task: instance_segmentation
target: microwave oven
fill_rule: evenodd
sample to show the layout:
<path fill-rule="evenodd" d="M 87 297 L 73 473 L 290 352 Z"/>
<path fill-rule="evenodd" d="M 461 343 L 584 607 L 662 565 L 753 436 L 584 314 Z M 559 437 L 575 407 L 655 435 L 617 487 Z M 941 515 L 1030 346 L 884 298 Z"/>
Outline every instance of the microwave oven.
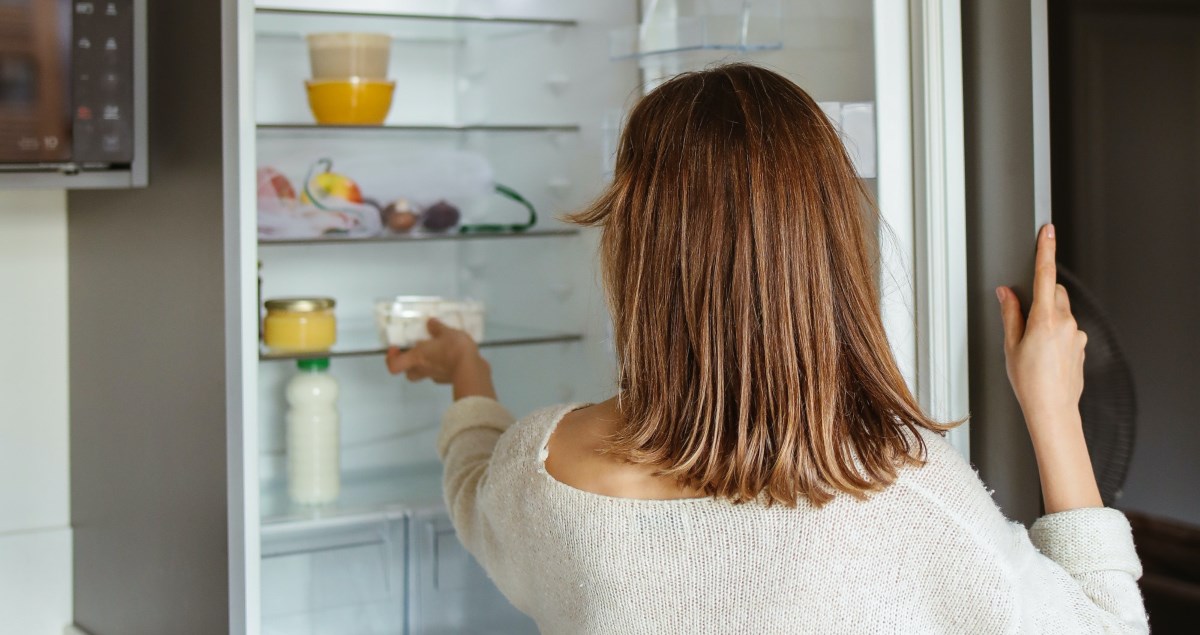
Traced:
<path fill-rule="evenodd" d="M 31 183 L 36 186 L 83 187 L 137 186 L 145 184 L 145 0 L 0 0 L 0 188 L 10 184 Z"/>

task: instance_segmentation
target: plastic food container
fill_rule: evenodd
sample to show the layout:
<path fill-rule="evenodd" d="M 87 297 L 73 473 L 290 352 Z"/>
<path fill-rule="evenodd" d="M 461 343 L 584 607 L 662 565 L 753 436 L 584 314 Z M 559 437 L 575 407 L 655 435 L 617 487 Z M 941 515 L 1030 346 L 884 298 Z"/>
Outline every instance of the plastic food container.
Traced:
<path fill-rule="evenodd" d="M 381 340 L 385 345 L 406 348 L 430 337 L 426 326 L 429 318 L 436 318 L 451 327 L 464 330 L 477 342 L 482 341 L 484 334 L 484 306 L 481 302 L 468 300 L 456 301 L 434 296 L 398 296 L 390 299 L 377 301 L 375 309 L 376 322 Z"/>
<path fill-rule="evenodd" d="M 391 37 L 387 34 L 344 32 L 316 33 L 307 36 L 309 49 L 312 78 L 317 80 L 359 77 L 374 79 L 384 79 L 388 77 L 388 68 L 391 51 Z"/>
<path fill-rule="evenodd" d="M 263 323 L 263 340 L 268 349 L 277 353 L 311 353 L 328 351 L 336 342 L 336 320 L 334 312 L 335 302 L 332 298 L 315 297 L 311 298 L 281 298 L 268 300 L 264 303 L 267 313 Z"/>
<path fill-rule="evenodd" d="M 390 109 L 395 85 L 394 81 L 368 79 L 356 77 L 337 80 L 315 80 L 306 82 L 309 103 L 311 111 L 318 123 L 328 125 L 378 125 L 384 122 Z"/>

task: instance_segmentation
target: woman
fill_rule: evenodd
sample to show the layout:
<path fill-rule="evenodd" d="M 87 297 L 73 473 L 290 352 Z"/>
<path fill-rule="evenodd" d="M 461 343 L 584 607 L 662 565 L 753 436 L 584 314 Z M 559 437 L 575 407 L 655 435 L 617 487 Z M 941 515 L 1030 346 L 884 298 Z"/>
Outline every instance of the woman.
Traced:
<path fill-rule="evenodd" d="M 996 289 L 1004 320 L 1009 374 L 1036 449 L 1047 513 L 1029 531 L 1004 519 L 975 473 L 940 436 L 948 427 L 924 415 L 896 369 L 881 321 L 870 235 L 876 222 L 836 131 L 807 93 L 775 73 L 746 64 L 678 76 L 647 95 L 633 110 L 621 139 L 614 182 L 594 204 L 571 220 L 602 228 L 601 258 L 614 327 L 620 393 L 601 404 L 548 407 L 518 422 L 497 402 L 488 366 L 466 334 L 431 322 L 432 340 L 388 357 L 390 372 L 452 384 L 455 402 L 444 417 L 438 448 L 445 463 L 445 493 L 457 533 L 510 600 L 548 633 L 1053 633 L 1147 632 L 1147 623 L 1137 585 L 1140 569 L 1124 515 L 1101 504 L 1083 438 L 1079 412 L 1085 335 L 1076 329 L 1065 291 L 1055 283 L 1053 226 L 1039 234 L 1034 298 L 1027 322 L 1011 289 Z"/>

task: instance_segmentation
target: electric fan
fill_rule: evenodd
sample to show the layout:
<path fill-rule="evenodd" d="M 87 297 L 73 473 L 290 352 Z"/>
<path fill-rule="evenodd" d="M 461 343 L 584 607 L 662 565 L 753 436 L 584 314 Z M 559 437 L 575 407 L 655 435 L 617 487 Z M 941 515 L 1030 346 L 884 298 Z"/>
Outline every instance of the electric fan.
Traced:
<path fill-rule="evenodd" d="M 1080 403 L 1084 434 L 1103 502 L 1110 506 L 1120 497 L 1132 454 L 1136 427 L 1136 397 L 1132 371 L 1120 347 L 1112 323 L 1093 296 L 1074 275 L 1060 266 L 1058 270 L 1058 280 L 1068 291 L 1072 311 L 1080 329 L 1087 333 L 1088 337 L 1084 367 L 1084 388 Z"/>

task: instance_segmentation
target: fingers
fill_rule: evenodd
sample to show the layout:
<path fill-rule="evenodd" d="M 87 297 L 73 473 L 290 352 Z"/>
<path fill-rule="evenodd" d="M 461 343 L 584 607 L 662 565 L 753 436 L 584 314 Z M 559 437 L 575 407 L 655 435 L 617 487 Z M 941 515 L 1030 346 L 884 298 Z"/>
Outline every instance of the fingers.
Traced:
<path fill-rule="evenodd" d="M 408 380 L 416 382 L 430 377 L 429 370 L 421 353 L 415 350 L 403 351 L 397 348 L 392 348 L 388 350 L 386 359 L 389 372 L 394 375 L 403 373 Z"/>
<path fill-rule="evenodd" d="M 1005 346 L 1006 350 L 1010 350 L 1018 344 L 1023 337 L 1025 325 L 1024 318 L 1021 311 L 1020 302 L 1015 293 L 1006 287 L 998 287 L 996 291 L 1001 307 L 1001 316 L 1004 324 Z"/>
<path fill-rule="evenodd" d="M 451 329 L 449 327 L 439 320 L 435 318 L 430 318 L 427 323 L 427 330 L 432 338 L 437 338 Z"/>
<path fill-rule="evenodd" d="M 1056 283 L 1056 240 L 1053 224 L 1046 224 L 1039 235 L 1035 264 L 1034 291 L 1031 311 L 1043 311 L 1055 307 Z"/>
<path fill-rule="evenodd" d="M 403 371 L 403 352 L 398 348 L 392 347 L 387 350 L 385 360 L 389 373 L 394 375 Z"/>
<path fill-rule="evenodd" d="M 413 350 L 404 351 L 394 347 L 387 350 L 386 361 L 389 372 L 394 375 L 402 373 L 407 373 L 412 369 L 418 367 L 421 363 L 421 356 L 417 351 Z"/>

